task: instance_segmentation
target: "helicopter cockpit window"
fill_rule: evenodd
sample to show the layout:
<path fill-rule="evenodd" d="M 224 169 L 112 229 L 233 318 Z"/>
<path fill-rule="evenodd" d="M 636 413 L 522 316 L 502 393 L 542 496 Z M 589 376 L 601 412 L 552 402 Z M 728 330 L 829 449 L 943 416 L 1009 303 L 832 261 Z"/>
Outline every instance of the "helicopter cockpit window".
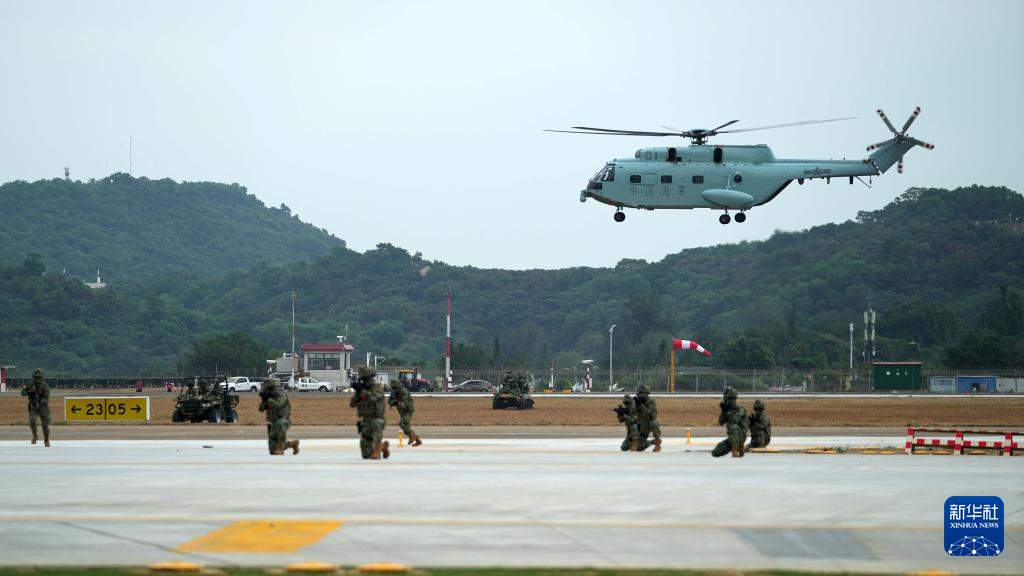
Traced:
<path fill-rule="evenodd" d="M 590 181 L 594 182 L 607 181 L 614 181 L 614 164 L 607 164 L 598 172 L 592 177 Z"/>
<path fill-rule="evenodd" d="M 630 183 L 632 183 L 636 184 L 641 183 L 641 175 L 630 175 Z"/>
<path fill-rule="evenodd" d="M 704 182 L 704 177 L 701 175 L 693 175 L 691 180 L 693 184 L 700 184 Z"/>

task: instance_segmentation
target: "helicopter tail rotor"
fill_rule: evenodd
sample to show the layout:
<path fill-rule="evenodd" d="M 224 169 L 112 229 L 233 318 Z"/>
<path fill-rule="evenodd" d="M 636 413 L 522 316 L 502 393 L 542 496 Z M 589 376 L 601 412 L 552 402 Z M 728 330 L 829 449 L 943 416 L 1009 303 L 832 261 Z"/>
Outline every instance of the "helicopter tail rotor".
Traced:
<path fill-rule="evenodd" d="M 920 113 L 922 109 L 918 106 L 914 110 L 899 132 L 880 108 L 876 111 L 889 130 L 893 133 L 893 138 L 867 146 L 867 151 L 872 153 L 867 161 L 873 162 L 880 172 L 884 172 L 896 163 L 898 173 L 903 173 L 903 156 L 911 149 L 917 145 L 929 150 L 934 149 L 934 145 L 909 136 L 907 132 Z"/>

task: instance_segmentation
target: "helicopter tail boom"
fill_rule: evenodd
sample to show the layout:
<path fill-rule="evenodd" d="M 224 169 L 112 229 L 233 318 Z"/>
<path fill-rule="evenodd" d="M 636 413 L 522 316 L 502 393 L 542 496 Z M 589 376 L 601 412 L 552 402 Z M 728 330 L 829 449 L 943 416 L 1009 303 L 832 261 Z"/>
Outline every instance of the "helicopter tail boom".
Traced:
<path fill-rule="evenodd" d="M 877 147 L 869 156 L 869 158 L 882 174 L 884 173 L 894 165 L 902 162 L 903 156 L 911 149 L 917 145 L 916 143 L 906 142 L 899 142 L 889 141 Z"/>

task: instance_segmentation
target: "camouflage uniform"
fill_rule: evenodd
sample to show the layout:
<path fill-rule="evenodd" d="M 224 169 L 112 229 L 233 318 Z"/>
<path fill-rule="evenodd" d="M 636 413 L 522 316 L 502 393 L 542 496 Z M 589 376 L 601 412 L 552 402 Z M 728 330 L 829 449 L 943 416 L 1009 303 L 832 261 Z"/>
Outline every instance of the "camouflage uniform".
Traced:
<path fill-rule="evenodd" d="M 727 386 L 723 394 L 723 400 L 720 404 L 721 413 L 718 420 L 719 424 L 727 426 L 727 438 L 716 445 L 712 452 L 713 457 L 719 457 L 731 452 L 734 457 L 742 457 L 744 453 L 744 444 L 746 440 L 748 429 L 748 420 L 745 408 L 737 404 L 737 394 L 734 388 Z"/>
<path fill-rule="evenodd" d="M 641 384 L 638 389 L 635 401 L 637 413 L 637 422 L 639 437 L 639 445 L 643 451 L 649 444 L 654 446 L 654 452 L 661 452 L 661 438 L 660 425 L 657 419 L 657 404 L 655 399 L 650 396 L 650 388 L 645 384 Z M 653 435 L 653 441 L 649 443 L 647 439 L 649 435 Z"/>
<path fill-rule="evenodd" d="M 21 390 L 21 395 L 29 398 L 28 409 L 30 426 L 32 434 L 32 444 L 36 444 L 38 440 L 37 425 L 42 424 L 44 440 L 44 446 L 50 447 L 50 432 L 51 414 L 48 403 L 50 391 L 43 377 L 43 372 L 40 368 L 33 372 L 32 381 Z"/>
<path fill-rule="evenodd" d="M 769 416 L 764 412 L 765 404 L 760 400 L 756 400 L 753 406 L 754 413 L 749 417 L 750 439 L 749 447 L 754 448 L 763 448 L 769 445 L 771 438 L 771 425 Z"/>
<path fill-rule="evenodd" d="M 359 368 L 359 381 L 354 389 L 353 397 L 350 401 L 350 407 L 356 408 L 360 421 L 356 424 L 360 434 L 360 446 L 363 459 L 374 459 L 389 458 L 389 442 L 383 440 L 383 434 L 386 423 L 385 419 L 386 401 L 382 385 L 375 381 L 376 374 L 373 369 L 365 366 Z"/>
<path fill-rule="evenodd" d="M 271 455 L 281 455 L 287 447 L 293 450 L 293 455 L 299 452 L 299 440 L 287 441 L 287 432 L 291 424 L 290 417 L 290 402 L 286 392 L 281 388 L 278 379 L 271 378 L 264 382 L 263 389 L 260 393 L 261 401 L 259 405 L 259 410 L 266 413 L 268 440 L 268 447 Z"/>
<path fill-rule="evenodd" d="M 630 395 L 626 394 L 623 398 L 622 403 L 622 410 L 617 413 L 617 418 L 619 422 L 624 424 L 626 429 L 626 436 L 621 445 L 621 451 L 638 451 L 638 447 L 639 435 L 637 425 L 637 413 L 634 401 Z"/>
<path fill-rule="evenodd" d="M 417 446 L 422 445 L 422 440 L 411 427 L 411 422 L 415 411 L 414 407 L 413 398 L 410 392 L 399 382 L 396 384 L 389 402 L 395 406 L 400 416 L 399 426 L 404 434 L 409 438 L 410 446 Z"/>
<path fill-rule="evenodd" d="M 501 383 L 498 390 L 496 394 L 503 390 L 505 390 L 511 393 L 513 389 L 513 377 L 511 371 L 507 371 L 502 378 Z"/>
<path fill-rule="evenodd" d="M 515 384 L 515 394 L 520 397 L 525 396 L 528 390 L 528 386 L 525 374 L 522 372 L 518 372 L 514 380 Z"/>

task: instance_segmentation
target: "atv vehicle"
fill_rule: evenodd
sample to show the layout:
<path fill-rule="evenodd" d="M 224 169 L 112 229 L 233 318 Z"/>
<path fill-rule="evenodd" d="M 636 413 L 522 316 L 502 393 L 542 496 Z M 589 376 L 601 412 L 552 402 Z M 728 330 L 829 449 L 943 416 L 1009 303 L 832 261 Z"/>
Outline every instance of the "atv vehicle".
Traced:
<path fill-rule="evenodd" d="M 432 392 L 436 389 L 429 379 L 421 376 L 417 370 L 413 369 L 398 369 L 398 379 L 409 392 Z"/>
<path fill-rule="evenodd" d="M 195 423 L 207 421 L 213 423 L 234 423 L 238 421 L 237 409 L 240 397 L 236 394 L 230 394 L 228 390 L 222 386 L 216 386 L 202 396 L 198 389 L 190 385 L 184 388 L 177 398 L 177 402 L 172 415 L 172 422 L 186 422 Z"/>
<path fill-rule="evenodd" d="M 494 394 L 492 401 L 492 409 L 505 409 L 509 408 L 524 409 L 532 409 L 534 406 L 534 401 L 530 395 L 530 389 L 528 384 L 524 381 L 511 380 L 503 382 Z"/>

